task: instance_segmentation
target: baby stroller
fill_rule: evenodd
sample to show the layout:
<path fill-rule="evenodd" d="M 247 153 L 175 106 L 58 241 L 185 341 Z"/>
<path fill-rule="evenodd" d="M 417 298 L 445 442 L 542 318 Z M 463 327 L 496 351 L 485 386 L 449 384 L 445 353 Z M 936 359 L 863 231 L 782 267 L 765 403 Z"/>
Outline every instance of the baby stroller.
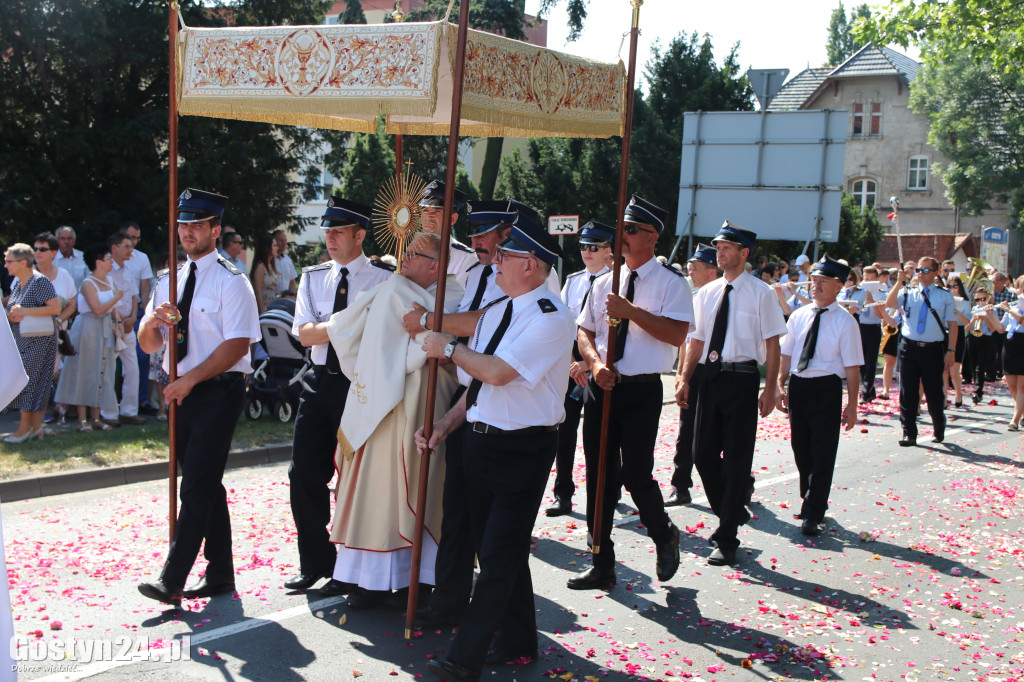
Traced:
<path fill-rule="evenodd" d="M 312 366 L 309 349 L 302 346 L 296 337 L 291 334 L 294 316 L 295 300 L 276 298 L 259 318 L 262 335 L 253 355 L 258 366 L 249 377 L 246 388 L 246 402 L 244 412 L 249 420 L 259 420 L 265 408 L 282 422 L 289 422 L 294 417 L 302 387 L 301 382 L 303 376 Z"/>

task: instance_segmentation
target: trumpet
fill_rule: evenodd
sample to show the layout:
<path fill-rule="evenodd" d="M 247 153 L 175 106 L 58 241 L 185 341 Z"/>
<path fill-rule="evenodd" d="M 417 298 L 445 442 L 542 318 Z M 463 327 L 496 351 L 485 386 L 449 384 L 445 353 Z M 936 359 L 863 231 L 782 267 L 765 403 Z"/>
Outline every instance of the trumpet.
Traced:
<path fill-rule="evenodd" d="M 972 324 L 970 332 L 973 337 L 981 337 L 983 334 L 981 327 L 984 317 L 987 317 L 988 312 L 994 309 L 995 306 L 991 305 L 985 305 L 976 310 L 974 314 L 977 318 L 975 322 Z"/>

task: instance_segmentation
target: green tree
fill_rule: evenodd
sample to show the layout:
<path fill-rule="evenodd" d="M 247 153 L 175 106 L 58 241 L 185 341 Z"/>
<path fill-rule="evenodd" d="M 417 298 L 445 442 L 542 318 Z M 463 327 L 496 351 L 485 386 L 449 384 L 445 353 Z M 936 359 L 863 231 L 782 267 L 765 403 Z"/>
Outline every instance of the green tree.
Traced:
<path fill-rule="evenodd" d="M 867 263 L 873 262 L 877 255 L 878 248 L 885 234 L 885 229 L 881 224 L 874 209 L 862 208 L 854 202 L 853 198 L 844 192 L 841 203 L 839 229 L 837 243 L 818 242 L 819 254 L 826 253 L 833 258 L 846 260 L 851 264 L 860 261 Z"/>
<path fill-rule="evenodd" d="M 0 43 L 5 51 L 0 63 L 0 103 L 4 112 L 0 133 L 0 238 L 7 243 L 65 223 L 75 227 L 83 244 L 106 238 L 123 220 L 136 219 L 143 227 L 143 246 L 152 251 L 166 243 L 167 199 L 167 4 L 160 0 L 111 0 L 82 3 L 41 3 L 30 0 L 10 0 L 0 3 Z M 179 121 L 180 187 L 194 186 L 223 193 L 231 198 L 225 217 L 247 237 L 283 226 L 298 226 L 293 210 L 298 186 L 294 181 L 313 138 L 307 130 L 186 116 Z M 232 16 L 241 23 L 315 22 L 322 19 L 325 3 L 306 0 L 243 0 L 231 6 Z M 212 12 L 188 0 L 181 7 L 187 25 L 222 25 L 228 12 Z"/>
<path fill-rule="evenodd" d="M 844 62 L 866 44 L 853 33 L 852 28 L 857 21 L 870 19 L 871 13 L 868 4 L 862 4 L 851 10 L 849 21 L 846 15 L 844 6 L 841 1 L 831 15 L 826 46 L 828 61 L 826 65 L 834 67 Z"/>
<path fill-rule="evenodd" d="M 568 40 L 573 41 L 579 38 L 583 28 L 583 24 L 587 16 L 587 6 L 590 0 L 567 0 L 566 7 L 568 19 L 569 33 Z M 561 0 L 541 0 L 540 9 L 538 13 L 540 18 L 546 17 L 552 8 L 560 4 Z"/>
<path fill-rule="evenodd" d="M 339 23 L 346 24 L 366 24 L 367 22 L 360 0 L 346 0 L 346 9 L 339 19 Z"/>

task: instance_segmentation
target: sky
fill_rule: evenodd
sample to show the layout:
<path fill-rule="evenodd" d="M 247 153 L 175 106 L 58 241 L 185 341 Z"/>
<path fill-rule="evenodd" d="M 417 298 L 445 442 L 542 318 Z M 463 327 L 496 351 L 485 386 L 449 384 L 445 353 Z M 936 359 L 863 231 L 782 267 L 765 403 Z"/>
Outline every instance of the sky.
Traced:
<path fill-rule="evenodd" d="M 809 66 L 822 66 L 826 60 L 825 46 L 831 14 L 839 0 L 645 0 L 640 10 L 640 34 L 637 57 L 638 75 L 642 76 L 643 66 L 651 57 L 651 45 L 658 39 L 664 48 L 677 34 L 698 32 L 699 36 L 710 34 L 716 60 L 720 64 L 735 43 L 739 42 L 739 62 L 744 73 L 748 68 L 767 69 L 789 68 L 791 78 Z M 622 35 L 630 30 L 632 10 L 629 0 L 590 0 L 582 35 L 576 42 L 567 42 L 567 15 L 564 1 L 549 14 L 548 48 L 603 61 L 617 61 L 620 55 L 624 62 L 628 59 L 628 40 L 620 46 Z M 526 0 L 526 11 L 533 15 L 539 7 L 539 0 Z M 850 0 L 844 3 L 847 10 L 857 2 Z M 917 59 L 916 51 L 909 55 Z"/>

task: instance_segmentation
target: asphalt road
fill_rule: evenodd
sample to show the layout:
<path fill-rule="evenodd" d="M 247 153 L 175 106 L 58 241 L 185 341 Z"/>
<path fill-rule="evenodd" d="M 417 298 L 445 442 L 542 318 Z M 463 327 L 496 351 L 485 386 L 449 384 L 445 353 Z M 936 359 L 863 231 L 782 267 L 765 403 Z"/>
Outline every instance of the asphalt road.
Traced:
<path fill-rule="evenodd" d="M 1004 428 L 1011 411 L 1005 389 L 994 388 L 997 404 L 952 411 L 945 445 L 900 449 L 893 400 L 864 410 L 865 423 L 842 437 L 827 533 L 812 539 L 799 533 L 797 485 L 784 417 L 776 413 L 761 422 L 755 464 L 757 483 L 751 524 L 740 529 L 741 561 L 735 568 L 706 566 L 707 538 L 715 524 L 698 487 L 693 505 L 670 510 L 683 533 L 680 573 L 663 585 L 654 578 L 654 550 L 624 496 L 615 538 L 619 583 L 611 592 L 572 592 L 564 582 L 588 564 L 580 490 L 572 517 L 537 519 L 532 564 L 541 646 L 539 662 L 485 669 L 484 680 L 777 680 L 1024 680 L 1024 510 L 1022 437 Z M 2 505 L 16 635 L 65 647 L 111 642 L 93 661 L 23 661 L 21 679 L 236 680 L 434 679 L 425 670 L 426 659 L 447 650 L 451 629 L 422 631 L 406 642 L 399 608 L 353 612 L 342 599 L 287 593 L 281 583 L 296 572 L 295 534 L 290 516 L 285 464 L 227 472 L 239 594 L 185 602 L 185 611 L 169 611 L 137 594 L 135 584 L 158 574 L 166 549 L 166 483 L 150 483 Z M 665 406 L 655 474 L 667 486 L 676 431 L 677 409 Z M 144 649 L 146 656 L 170 658 L 171 641 L 190 635 L 190 660 L 113 660 L 124 648 Z M 583 482 L 582 453 L 578 454 L 576 479 Z"/>

